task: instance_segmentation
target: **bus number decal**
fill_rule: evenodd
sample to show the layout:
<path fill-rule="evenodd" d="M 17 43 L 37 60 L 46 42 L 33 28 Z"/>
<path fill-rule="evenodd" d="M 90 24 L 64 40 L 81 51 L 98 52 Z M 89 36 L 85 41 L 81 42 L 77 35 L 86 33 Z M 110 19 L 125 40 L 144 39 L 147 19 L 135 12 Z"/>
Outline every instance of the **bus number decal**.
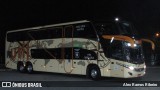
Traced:
<path fill-rule="evenodd" d="M 80 58 L 80 54 L 79 50 L 81 49 L 74 49 L 75 53 L 75 58 L 78 59 Z"/>
<path fill-rule="evenodd" d="M 83 25 L 78 25 L 77 27 L 76 25 L 76 30 L 78 31 L 82 31 L 86 29 L 84 28 L 87 26 Z"/>

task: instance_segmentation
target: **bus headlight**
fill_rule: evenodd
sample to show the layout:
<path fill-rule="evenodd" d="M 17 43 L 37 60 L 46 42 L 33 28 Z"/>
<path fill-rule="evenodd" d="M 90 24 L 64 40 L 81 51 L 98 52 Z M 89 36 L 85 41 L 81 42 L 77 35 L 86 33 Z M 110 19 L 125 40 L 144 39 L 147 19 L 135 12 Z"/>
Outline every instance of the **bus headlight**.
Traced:
<path fill-rule="evenodd" d="M 130 47 L 131 45 L 131 43 L 125 43 L 126 46 Z"/>
<path fill-rule="evenodd" d="M 137 47 L 137 44 L 134 44 L 134 47 Z"/>
<path fill-rule="evenodd" d="M 125 46 L 130 47 L 131 47 L 131 43 L 127 43 L 126 41 Z M 137 44 L 133 44 L 135 48 L 136 46 L 137 48 Z"/>
<path fill-rule="evenodd" d="M 134 67 L 132 66 L 129 67 L 130 70 L 134 70 Z"/>

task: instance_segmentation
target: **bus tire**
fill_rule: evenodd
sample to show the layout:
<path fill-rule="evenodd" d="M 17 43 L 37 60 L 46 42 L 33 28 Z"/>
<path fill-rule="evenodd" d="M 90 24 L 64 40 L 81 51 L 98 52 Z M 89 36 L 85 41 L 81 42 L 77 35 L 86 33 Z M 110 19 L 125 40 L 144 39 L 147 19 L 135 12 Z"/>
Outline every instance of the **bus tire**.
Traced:
<path fill-rule="evenodd" d="M 101 76 L 100 69 L 99 70 L 98 66 L 91 66 L 88 71 L 88 77 L 92 79 L 93 80 L 99 80 Z"/>
<path fill-rule="evenodd" d="M 26 68 L 26 69 L 29 74 L 33 73 L 33 65 L 31 63 L 27 63 Z"/>
<path fill-rule="evenodd" d="M 18 71 L 22 73 L 26 72 L 25 66 L 24 66 L 23 62 L 18 62 L 17 67 L 17 71 Z"/>

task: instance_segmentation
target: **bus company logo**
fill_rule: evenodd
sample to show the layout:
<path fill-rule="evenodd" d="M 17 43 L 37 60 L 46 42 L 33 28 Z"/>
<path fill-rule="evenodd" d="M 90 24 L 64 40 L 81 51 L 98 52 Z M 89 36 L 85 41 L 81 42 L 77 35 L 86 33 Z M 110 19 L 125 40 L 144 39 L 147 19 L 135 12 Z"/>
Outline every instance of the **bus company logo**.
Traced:
<path fill-rule="evenodd" d="M 11 87 L 11 82 L 2 82 L 2 87 Z"/>

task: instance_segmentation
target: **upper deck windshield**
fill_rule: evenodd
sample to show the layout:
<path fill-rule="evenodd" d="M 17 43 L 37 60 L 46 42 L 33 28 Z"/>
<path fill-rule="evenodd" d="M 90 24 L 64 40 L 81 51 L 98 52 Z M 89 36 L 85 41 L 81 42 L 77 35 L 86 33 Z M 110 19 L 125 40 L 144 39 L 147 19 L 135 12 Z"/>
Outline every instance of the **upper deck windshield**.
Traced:
<path fill-rule="evenodd" d="M 123 23 L 117 23 L 120 30 L 120 34 L 125 35 L 137 35 L 138 34 L 136 30 L 132 24 L 125 22 L 121 22 Z"/>
<path fill-rule="evenodd" d="M 111 22 L 109 23 L 95 23 L 95 26 L 99 35 L 122 35 L 133 36 L 138 35 L 138 34 L 136 30 L 132 24 L 127 22 Z"/>

